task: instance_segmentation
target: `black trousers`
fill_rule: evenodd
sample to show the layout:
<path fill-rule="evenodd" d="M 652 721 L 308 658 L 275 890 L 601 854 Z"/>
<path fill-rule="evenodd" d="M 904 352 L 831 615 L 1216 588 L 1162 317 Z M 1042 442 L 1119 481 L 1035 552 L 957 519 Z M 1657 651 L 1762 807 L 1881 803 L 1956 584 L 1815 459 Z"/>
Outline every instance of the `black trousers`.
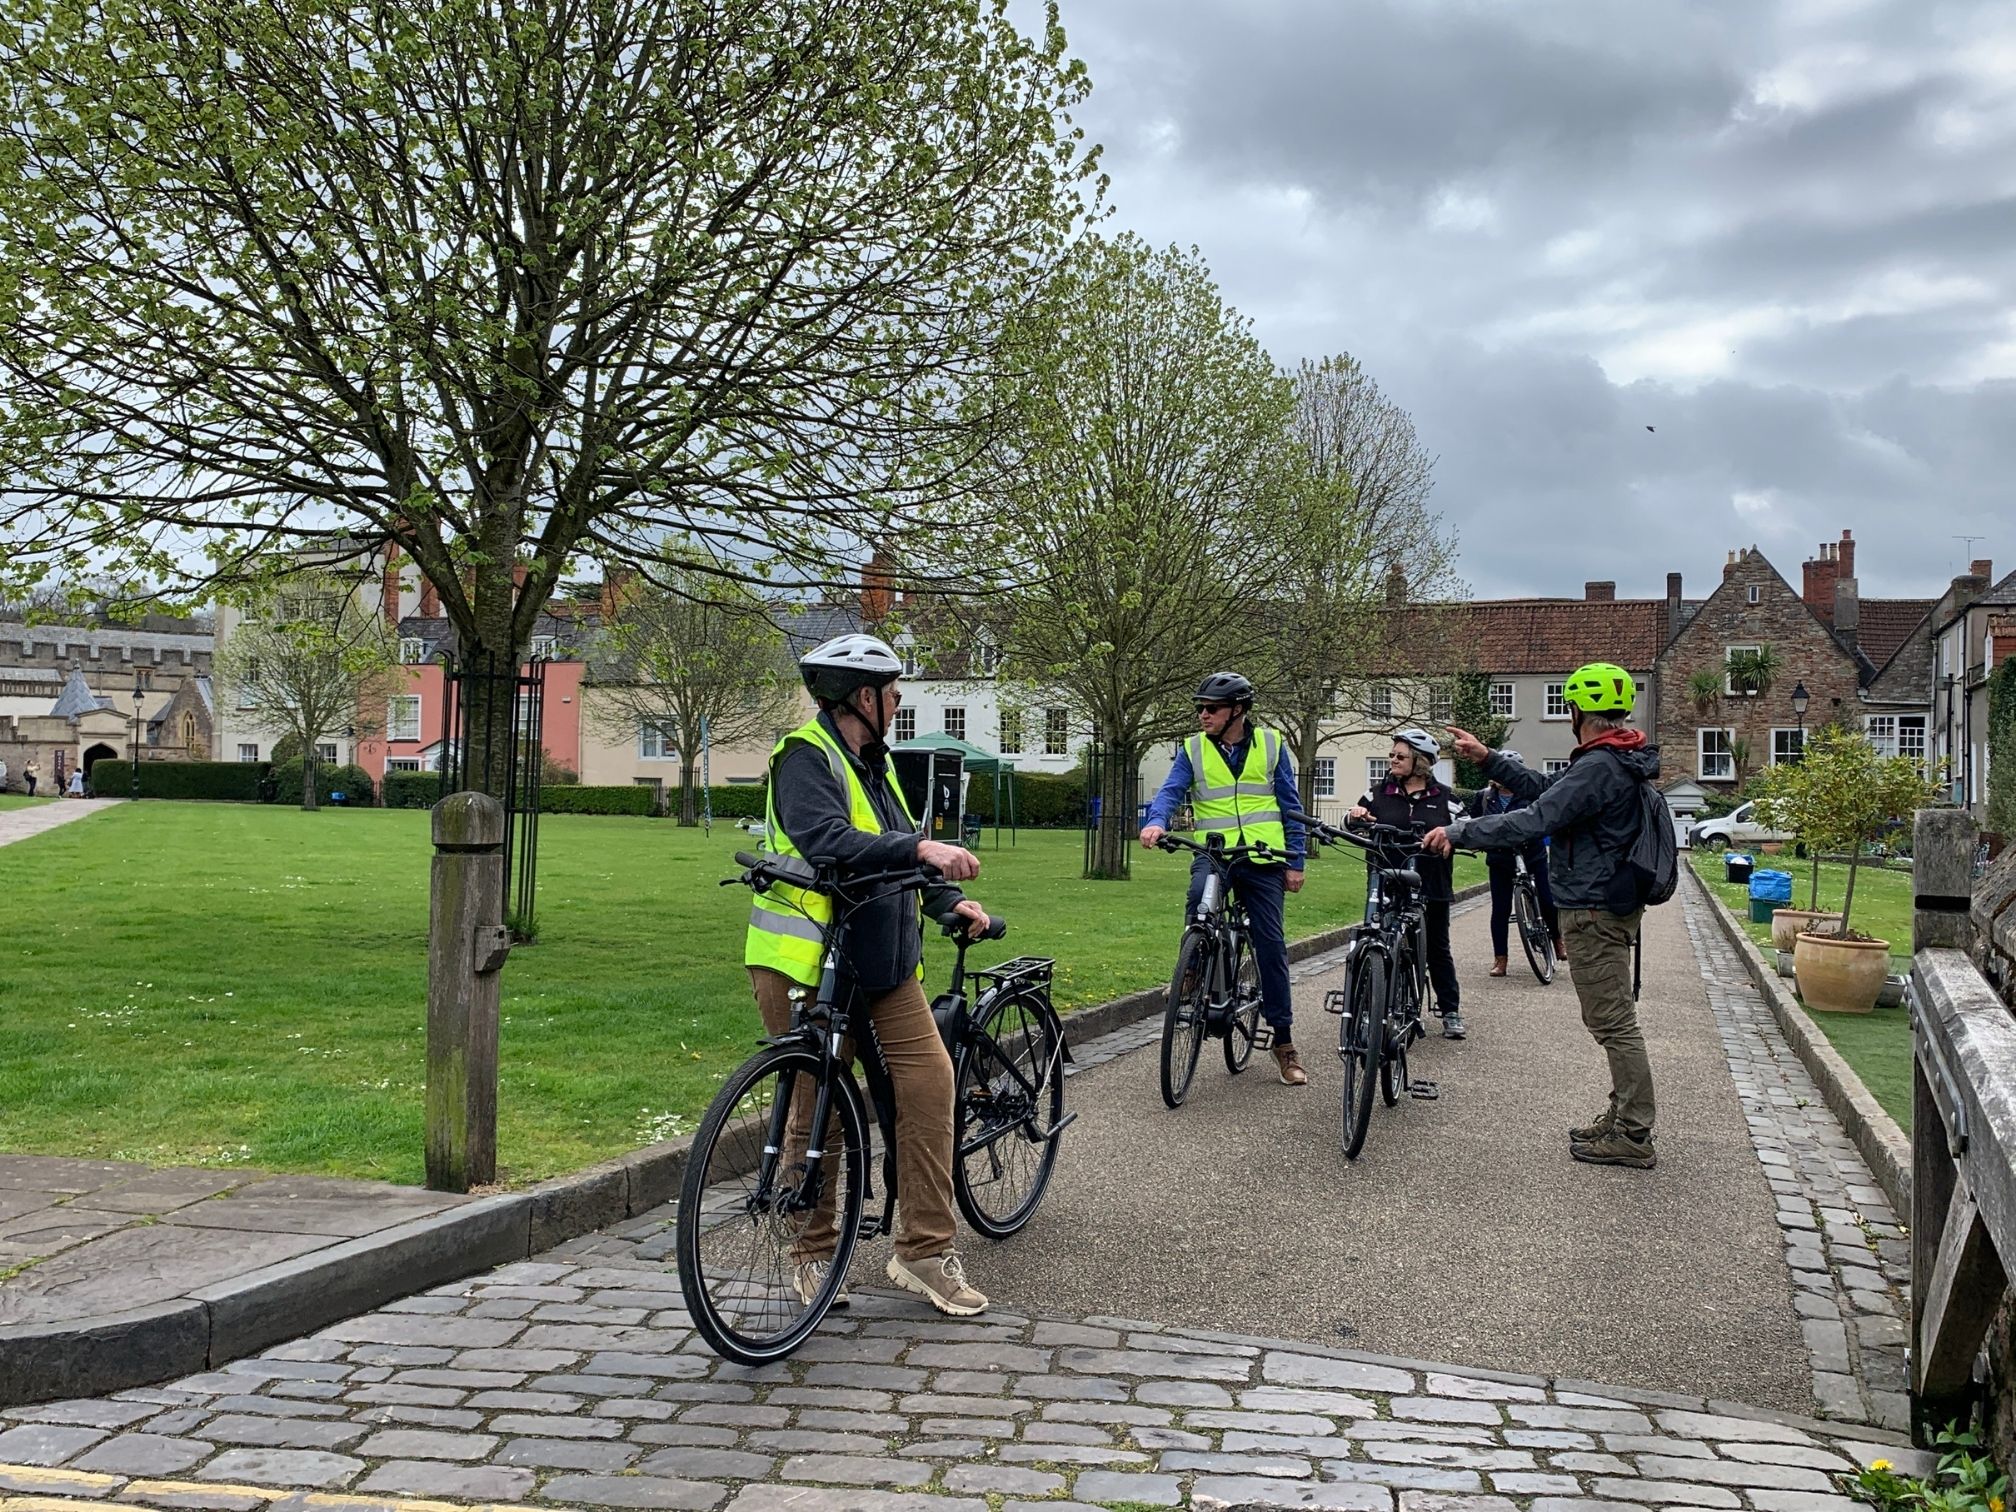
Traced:
<path fill-rule="evenodd" d="M 1497 864 L 1497 856 L 1492 856 L 1488 872 L 1490 891 L 1490 931 L 1494 955 L 1502 958 L 1508 954 L 1509 927 L 1516 870 L 1509 857 L 1502 866 Z M 1561 932 L 1557 909 L 1553 899 L 1544 850 L 1539 850 L 1538 865 L 1529 852 L 1528 865 L 1536 884 L 1536 894 L 1543 920 L 1550 934 L 1559 939 Z"/>
<path fill-rule="evenodd" d="M 1445 1014 L 1460 1011 L 1460 989 L 1451 947 L 1450 924 L 1451 903 L 1447 901 L 1424 901 L 1427 964 L 1437 1012 Z"/>

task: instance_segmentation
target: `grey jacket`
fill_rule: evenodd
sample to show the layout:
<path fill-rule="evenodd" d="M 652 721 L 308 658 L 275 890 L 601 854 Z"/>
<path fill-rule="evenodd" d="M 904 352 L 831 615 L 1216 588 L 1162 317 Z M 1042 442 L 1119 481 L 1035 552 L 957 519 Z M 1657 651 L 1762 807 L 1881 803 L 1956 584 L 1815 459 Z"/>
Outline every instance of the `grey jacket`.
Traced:
<path fill-rule="evenodd" d="M 1556 905 L 1564 909 L 1603 909 L 1609 881 L 1637 838 L 1640 810 L 1637 783 L 1656 779 L 1659 772 L 1658 748 L 1650 744 L 1627 748 L 1605 744 L 1578 748 L 1565 771 L 1547 778 L 1494 751 L 1483 765 L 1484 774 L 1526 801 L 1527 806 L 1501 815 L 1459 819 L 1447 828 L 1455 844 L 1486 850 L 1517 850 L 1544 835 L 1551 835 L 1550 874 Z"/>

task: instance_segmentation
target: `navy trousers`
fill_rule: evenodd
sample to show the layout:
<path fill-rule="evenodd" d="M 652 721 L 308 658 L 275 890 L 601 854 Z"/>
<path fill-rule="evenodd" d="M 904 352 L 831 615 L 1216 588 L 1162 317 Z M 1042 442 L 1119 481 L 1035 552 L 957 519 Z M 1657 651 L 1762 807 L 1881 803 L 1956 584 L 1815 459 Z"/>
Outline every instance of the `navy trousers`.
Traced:
<path fill-rule="evenodd" d="M 1292 995 L 1284 927 L 1285 867 L 1279 864 L 1261 865 L 1240 861 L 1231 866 L 1233 891 L 1245 908 L 1261 982 L 1263 1019 L 1272 1027 L 1276 1043 L 1289 1043 L 1292 1038 Z M 1193 861 L 1187 905 L 1188 916 L 1194 916 L 1199 908 L 1210 866 L 1202 856 Z"/>

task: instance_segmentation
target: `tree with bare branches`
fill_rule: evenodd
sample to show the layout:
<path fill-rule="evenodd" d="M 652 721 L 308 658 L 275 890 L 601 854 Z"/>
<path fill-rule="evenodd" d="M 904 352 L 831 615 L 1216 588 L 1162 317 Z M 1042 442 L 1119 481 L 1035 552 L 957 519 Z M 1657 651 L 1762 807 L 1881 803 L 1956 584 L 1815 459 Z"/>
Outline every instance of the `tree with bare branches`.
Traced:
<path fill-rule="evenodd" d="M 367 560 L 395 545 L 436 589 L 464 655 L 517 666 L 548 597 L 580 559 L 669 571 L 654 545 L 668 529 L 705 547 L 710 569 L 731 578 L 835 581 L 865 536 L 894 540 L 969 499 L 971 466 L 994 417 L 965 399 L 992 368 L 1000 323 L 1068 242 L 1097 187 L 1096 160 L 1068 119 L 1088 87 L 1050 8 L 1039 36 L 1024 36 L 1001 0 L 464 0 L 442 5 L 292 0 L 248 7 L 173 0 L 104 7 L 21 0 L 0 17 L 0 268 L 0 594 L 55 572 L 122 569 L 192 598 L 257 583 L 305 558 Z M 472 688 L 471 771 L 509 731 L 506 713 Z"/>

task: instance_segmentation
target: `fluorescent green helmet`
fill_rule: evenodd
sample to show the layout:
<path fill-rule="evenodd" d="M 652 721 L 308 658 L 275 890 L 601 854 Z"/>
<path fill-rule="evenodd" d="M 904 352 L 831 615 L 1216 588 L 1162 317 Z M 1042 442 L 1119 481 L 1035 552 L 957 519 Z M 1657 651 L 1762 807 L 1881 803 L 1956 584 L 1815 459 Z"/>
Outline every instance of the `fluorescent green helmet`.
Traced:
<path fill-rule="evenodd" d="M 1626 670 L 1614 664 L 1599 662 L 1584 665 L 1575 671 L 1564 685 L 1563 696 L 1565 703 L 1586 712 L 1616 715 L 1630 713 L 1635 703 L 1635 681 Z"/>

